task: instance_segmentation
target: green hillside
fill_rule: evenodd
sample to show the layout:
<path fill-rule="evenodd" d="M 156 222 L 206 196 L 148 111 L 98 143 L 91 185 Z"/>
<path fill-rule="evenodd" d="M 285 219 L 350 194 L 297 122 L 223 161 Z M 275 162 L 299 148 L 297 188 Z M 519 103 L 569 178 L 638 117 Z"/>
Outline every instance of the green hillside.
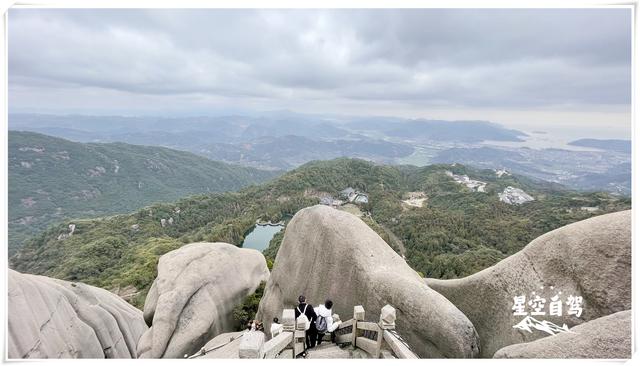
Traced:
<path fill-rule="evenodd" d="M 565 190 L 558 186 L 509 175 L 498 176 L 491 170 L 478 171 L 463 166 L 437 165 L 425 167 L 376 165 L 356 159 L 338 159 L 330 161 L 311 162 L 268 183 L 234 192 L 192 196 L 172 203 L 156 204 L 130 214 L 98 219 L 67 221 L 30 240 L 22 251 L 11 259 L 11 266 L 20 271 L 41 274 L 69 280 L 81 281 L 109 289 L 132 286 L 141 292 L 130 301 L 140 307 L 148 288 L 155 277 L 158 257 L 187 243 L 198 241 L 223 241 L 239 245 L 258 219 L 276 221 L 289 218 L 300 209 L 318 203 L 320 193 L 325 192 L 335 196 L 346 187 L 353 187 L 369 194 L 369 203 L 360 207 L 365 221 L 399 252 L 405 252 L 408 264 L 426 276 L 444 278 L 464 276 L 480 270 L 517 251 L 537 236 L 561 226 L 599 214 L 630 208 L 630 199 L 616 197 L 603 193 L 586 194 Z M 499 201 L 498 195 L 507 186 L 520 187 L 536 199 L 521 205 L 511 205 Z M 486 182 L 485 192 L 473 192 L 447 175 L 448 171 Z M 412 207 L 402 202 L 408 192 L 421 192 L 428 197 L 424 207 Z M 274 259 L 282 235 L 277 235 L 265 253 L 270 262 Z M 74 235 L 59 241 L 58 236 L 68 232 L 70 222 L 76 225 Z M 592 212 L 581 207 L 598 207 L 598 211 Z M 170 218 L 174 224 L 166 224 Z"/>
<path fill-rule="evenodd" d="M 102 216 L 109 214 L 129 212 L 152 203 L 172 201 L 190 194 L 234 190 L 272 178 L 276 173 L 241 167 L 215 162 L 193 154 L 164 148 L 132 145 L 121 143 L 100 144 L 88 143 L 78 143 L 37 133 L 10 131 L 8 139 L 9 237 L 9 254 L 14 253 L 24 239 L 39 232 L 50 224 L 69 218 Z"/>

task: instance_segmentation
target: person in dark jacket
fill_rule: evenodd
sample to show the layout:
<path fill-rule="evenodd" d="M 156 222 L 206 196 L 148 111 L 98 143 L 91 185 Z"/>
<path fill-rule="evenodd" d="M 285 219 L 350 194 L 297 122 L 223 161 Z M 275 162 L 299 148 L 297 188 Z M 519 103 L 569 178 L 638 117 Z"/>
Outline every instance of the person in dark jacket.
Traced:
<path fill-rule="evenodd" d="M 296 319 L 303 313 L 305 314 L 310 323 L 310 328 L 306 331 L 306 335 L 305 339 L 307 348 L 308 349 L 314 348 L 316 343 L 317 333 L 315 323 L 317 316 L 312 305 L 306 303 L 306 299 L 304 295 L 300 295 L 298 299 L 299 303 L 295 309 L 295 315 Z"/>

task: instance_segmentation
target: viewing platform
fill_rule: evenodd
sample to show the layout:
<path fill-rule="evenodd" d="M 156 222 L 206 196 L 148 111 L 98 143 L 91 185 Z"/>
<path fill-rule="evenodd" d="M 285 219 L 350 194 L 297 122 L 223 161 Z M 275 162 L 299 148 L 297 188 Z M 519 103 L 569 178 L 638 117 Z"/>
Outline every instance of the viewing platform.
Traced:
<path fill-rule="evenodd" d="M 284 309 L 282 313 L 281 326 L 276 328 L 267 342 L 265 332 L 253 330 L 231 334 L 227 339 L 204 347 L 197 353 L 186 358 L 190 359 L 201 358 L 292 359 L 300 356 L 307 350 L 307 358 L 316 359 L 347 358 L 386 358 L 409 359 L 418 358 L 397 332 L 395 323 L 396 317 L 396 309 L 389 305 L 385 305 L 381 310 L 378 322 L 365 322 L 365 309 L 359 305 L 354 307 L 352 318 L 341 323 L 335 331 L 335 343 L 330 342 L 330 333 L 325 334 L 326 342 L 311 349 L 306 349 L 305 340 L 306 319 L 302 317 L 296 319 L 294 309 Z"/>

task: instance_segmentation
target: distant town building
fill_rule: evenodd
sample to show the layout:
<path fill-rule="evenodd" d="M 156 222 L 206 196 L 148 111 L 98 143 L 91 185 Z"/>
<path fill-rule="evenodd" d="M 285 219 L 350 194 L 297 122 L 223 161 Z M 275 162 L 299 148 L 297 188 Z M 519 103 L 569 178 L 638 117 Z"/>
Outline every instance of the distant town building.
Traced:
<path fill-rule="evenodd" d="M 356 193 L 355 189 L 349 187 L 340 192 L 340 197 L 347 200 L 352 201 L 352 198 Z"/>
<path fill-rule="evenodd" d="M 346 203 L 347 202 L 359 204 L 364 204 L 368 203 L 368 194 L 360 192 L 351 187 L 348 187 L 339 193 L 340 198 L 344 199 Z M 344 202 L 339 203 L 343 204 Z"/>
<path fill-rule="evenodd" d="M 331 196 L 321 196 L 320 199 L 320 204 L 330 206 L 334 208 L 337 208 L 341 206 L 345 203 L 345 201 L 337 199 Z"/>
<path fill-rule="evenodd" d="M 354 200 L 355 203 L 358 204 L 367 204 L 368 202 L 368 196 L 365 194 L 359 193 L 361 194 L 357 194 Z"/>
<path fill-rule="evenodd" d="M 504 169 L 495 170 L 495 173 L 499 178 L 503 176 L 503 175 L 507 175 L 507 176 L 511 175 L 507 170 L 503 168 Z"/>
<path fill-rule="evenodd" d="M 485 192 L 485 188 L 488 183 L 476 180 L 471 179 L 466 175 L 458 175 L 454 174 L 450 171 L 446 171 L 445 174 L 450 177 L 454 179 L 454 181 L 460 184 L 464 185 L 471 190 L 477 192 Z"/>

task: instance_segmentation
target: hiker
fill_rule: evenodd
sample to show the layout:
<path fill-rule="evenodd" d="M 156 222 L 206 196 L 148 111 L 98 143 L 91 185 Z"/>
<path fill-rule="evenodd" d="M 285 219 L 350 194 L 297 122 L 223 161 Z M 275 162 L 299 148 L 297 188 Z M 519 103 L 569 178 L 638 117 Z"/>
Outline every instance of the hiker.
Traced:
<path fill-rule="evenodd" d="M 298 299 L 299 304 L 295 309 L 295 315 L 296 319 L 302 314 L 306 315 L 307 321 L 307 327 L 305 337 L 305 342 L 308 350 L 315 346 L 317 334 L 315 323 L 317 317 L 312 305 L 306 303 L 306 298 L 304 295 L 300 295 Z M 304 352 L 302 357 L 306 357 L 306 352 Z"/>
<path fill-rule="evenodd" d="M 335 332 L 342 323 L 339 314 L 335 313 L 333 313 L 332 320 L 333 318 L 333 323 L 331 327 L 328 328 L 328 332 L 332 333 L 331 334 L 331 341 L 332 343 L 336 343 L 336 334 Z"/>
<path fill-rule="evenodd" d="M 247 325 L 247 330 L 250 331 L 264 331 L 264 327 L 261 321 L 257 320 L 251 320 L 253 321 L 249 321 Z"/>
<path fill-rule="evenodd" d="M 332 312 L 333 302 L 329 299 L 327 299 L 324 305 L 319 305 L 315 310 L 317 316 L 316 323 L 317 341 L 317 345 L 320 345 L 324 336 L 327 332 L 333 333 L 337 327 L 338 324 L 334 325 L 333 320 Z M 332 340 L 336 337 L 332 336 Z"/>
<path fill-rule="evenodd" d="M 254 327 L 256 331 L 264 332 L 264 326 L 262 321 L 258 320 L 254 320 Z"/>

